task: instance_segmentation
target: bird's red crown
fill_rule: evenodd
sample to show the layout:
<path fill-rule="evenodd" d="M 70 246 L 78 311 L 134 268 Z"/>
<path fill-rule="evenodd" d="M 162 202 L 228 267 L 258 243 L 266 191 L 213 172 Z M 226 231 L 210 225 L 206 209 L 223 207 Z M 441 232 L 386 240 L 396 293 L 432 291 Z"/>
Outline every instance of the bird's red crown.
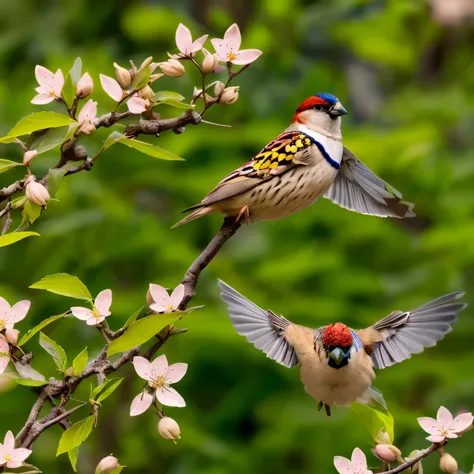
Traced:
<path fill-rule="evenodd" d="M 295 122 L 299 122 L 298 117 L 299 113 L 310 109 L 317 105 L 330 105 L 328 101 L 316 95 L 314 95 L 304 100 L 296 110 L 296 112 L 293 117 L 292 121 Z"/>
<path fill-rule="evenodd" d="M 350 347 L 353 342 L 353 338 L 351 333 L 350 328 L 343 324 L 338 322 L 330 325 L 325 328 L 322 337 L 323 342 L 324 346 L 329 347 Z"/>

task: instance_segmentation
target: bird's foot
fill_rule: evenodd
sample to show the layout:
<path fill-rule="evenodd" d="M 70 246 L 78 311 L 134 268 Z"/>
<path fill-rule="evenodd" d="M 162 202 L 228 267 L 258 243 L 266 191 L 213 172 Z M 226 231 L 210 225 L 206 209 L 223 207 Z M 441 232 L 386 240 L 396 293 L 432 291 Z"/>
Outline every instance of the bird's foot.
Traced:
<path fill-rule="evenodd" d="M 322 408 L 324 406 L 327 416 L 331 416 L 331 410 L 330 406 L 326 404 L 321 401 L 320 401 L 318 405 L 318 410 L 319 412 Z"/>
<path fill-rule="evenodd" d="M 239 213 L 236 218 L 236 222 L 239 222 L 242 218 L 243 216 L 245 223 L 249 224 L 248 223 L 252 222 L 249 207 L 250 206 L 246 205 L 242 207 Z"/>
<path fill-rule="evenodd" d="M 318 405 L 318 411 L 320 411 L 322 409 L 323 405 L 324 405 L 322 401 L 320 401 Z"/>

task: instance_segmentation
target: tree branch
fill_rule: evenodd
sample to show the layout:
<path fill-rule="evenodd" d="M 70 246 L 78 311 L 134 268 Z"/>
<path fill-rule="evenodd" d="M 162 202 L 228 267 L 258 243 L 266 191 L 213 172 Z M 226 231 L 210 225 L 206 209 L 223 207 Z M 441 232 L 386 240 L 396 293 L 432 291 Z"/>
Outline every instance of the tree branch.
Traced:
<path fill-rule="evenodd" d="M 234 235 L 241 225 L 236 219 L 235 217 L 226 217 L 223 224 L 217 234 L 199 256 L 192 264 L 187 271 L 182 282 L 185 289 L 184 297 L 180 304 L 179 309 L 183 311 L 196 292 L 196 286 L 200 275 L 202 271 L 212 260 L 217 254 L 224 244 Z"/>
<path fill-rule="evenodd" d="M 400 473 L 406 469 L 414 465 L 418 462 L 424 458 L 428 456 L 446 444 L 446 441 L 439 443 L 433 443 L 430 447 L 426 449 L 421 451 L 418 455 L 414 457 L 402 464 L 391 470 L 383 472 L 379 474 L 395 474 Z"/>

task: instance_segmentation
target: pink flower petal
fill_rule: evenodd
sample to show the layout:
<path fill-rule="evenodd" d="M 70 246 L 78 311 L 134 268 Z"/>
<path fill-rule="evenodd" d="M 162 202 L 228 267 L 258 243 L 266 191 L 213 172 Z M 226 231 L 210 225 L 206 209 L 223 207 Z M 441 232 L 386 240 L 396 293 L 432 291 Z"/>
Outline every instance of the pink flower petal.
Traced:
<path fill-rule="evenodd" d="M 112 292 L 109 288 L 100 292 L 97 296 L 94 302 L 94 305 L 101 315 L 105 316 L 109 316 L 111 314 L 109 310 L 112 303 Z"/>
<path fill-rule="evenodd" d="M 22 466 L 22 463 L 17 461 L 10 460 L 6 463 L 5 467 L 6 466 L 7 468 L 14 469 Z"/>
<path fill-rule="evenodd" d="M 474 418 L 471 413 L 462 413 L 454 418 L 453 422 L 450 425 L 450 429 L 452 429 L 455 433 L 459 433 L 467 429 L 468 428 L 473 424 Z"/>
<path fill-rule="evenodd" d="M 171 387 L 162 387 L 156 390 L 156 394 L 157 400 L 161 403 L 166 406 L 177 407 L 182 407 L 186 406 L 185 400 L 181 396 L 176 390 Z"/>
<path fill-rule="evenodd" d="M 159 304 L 151 304 L 150 307 L 151 310 L 157 313 L 167 313 L 171 312 L 171 308 L 170 310 L 169 306 L 166 306 Z"/>
<path fill-rule="evenodd" d="M 147 392 L 144 391 L 136 396 L 133 400 L 131 404 L 130 411 L 130 416 L 136 416 L 141 414 L 145 412 L 151 405 L 153 400 L 153 396 Z"/>
<path fill-rule="evenodd" d="M 351 459 L 352 462 L 355 467 L 360 470 L 366 470 L 367 468 L 367 462 L 366 457 L 362 450 L 358 449 L 360 448 L 355 448 L 353 451 Z"/>
<path fill-rule="evenodd" d="M 41 94 L 37 94 L 31 101 L 32 104 L 38 105 L 42 105 L 50 103 L 55 100 L 55 97 L 51 95 Z"/>
<path fill-rule="evenodd" d="M 90 99 L 86 103 L 81 110 L 78 116 L 78 121 L 79 123 L 83 123 L 85 121 L 89 121 L 91 122 L 96 118 L 97 114 L 97 102 L 94 101 Z"/>
<path fill-rule="evenodd" d="M 440 428 L 441 428 L 439 424 L 435 419 L 428 417 L 421 417 L 417 419 L 417 420 L 423 430 L 430 434 L 434 435 L 438 433 Z"/>
<path fill-rule="evenodd" d="M 132 363 L 134 366 L 135 370 L 139 376 L 143 379 L 148 381 L 152 381 L 154 377 L 154 372 L 153 368 L 151 364 L 148 360 L 143 357 L 139 356 L 135 356 L 132 361 Z"/>
<path fill-rule="evenodd" d="M 23 300 L 19 302 L 18 302 L 11 308 L 10 317 L 10 321 L 14 322 L 15 323 L 20 321 L 24 319 L 31 305 L 31 302 L 27 300 Z"/>
<path fill-rule="evenodd" d="M 244 65 L 249 64 L 255 61 L 262 53 L 263 52 L 257 49 L 248 49 L 246 50 L 242 50 L 240 51 L 236 54 L 237 58 L 233 60 L 232 59 L 232 63 L 238 65 Z"/>
<path fill-rule="evenodd" d="M 187 27 L 180 23 L 177 28 L 176 33 L 176 43 L 179 50 L 186 55 L 191 53 L 192 43 L 192 36 L 190 31 Z"/>
<path fill-rule="evenodd" d="M 60 97 L 64 84 L 64 77 L 62 72 L 61 69 L 58 69 L 55 74 L 54 76 L 53 85 L 53 91 L 56 97 Z"/>
<path fill-rule="evenodd" d="M 425 438 L 432 443 L 437 443 L 442 442 L 445 438 L 444 436 L 438 435 L 432 435 Z"/>
<path fill-rule="evenodd" d="M 450 432 L 447 433 L 446 438 L 455 439 L 459 437 L 456 433 L 450 431 Z"/>
<path fill-rule="evenodd" d="M 337 471 L 341 474 L 346 474 L 353 473 L 354 471 L 352 463 L 350 460 L 344 457 L 340 456 L 335 456 L 334 459 L 334 465 Z"/>
<path fill-rule="evenodd" d="M 131 98 L 130 98 L 127 103 L 128 110 L 133 114 L 139 114 L 144 113 L 149 102 L 146 100 L 142 98 L 136 96 Z"/>
<path fill-rule="evenodd" d="M 92 317 L 93 317 L 93 314 L 91 310 L 87 308 L 83 307 L 71 307 L 71 311 L 73 315 L 74 316 L 79 319 L 82 320 L 86 321 Z"/>
<path fill-rule="evenodd" d="M 35 76 L 38 83 L 44 88 L 48 89 L 52 88 L 54 80 L 54 75 L 51 71 L 44 67 L 39 65 L 38 64 L 35 68 Z"/>
<path fill-rule="evenodd" d="M 9 315 L 10 315 L 11 307 L 9 303 L 2 297 L 0 297 L 0 319 L 8 319 Z"/>
<path fill-rule="evenodd" d="M 170 304 L 170 298 L 168 293 L 165 288 L 160 285 L 152 284 L 150 284 L 149 287 L 150 293 L 155 303 L 159 305 L 165 306 L 169 304 Z"/>
<path fill-rule="evenodd" d="M 163 354 L 161 355 L 151 362 L 151 365 L 156 376 L 164 376 L 166 373 L 168 369 L 168 362 L 166 356 Z"/>
<path fill-rule="evenodd" d="M 225 71 L 226 69 L 226 67 L 222 65 L 217 65 L 213 72 L 216 73 L 220 73 Z"/>
<path fill-rule="evenodd" d="M 9 346 L 7 341 L 4 335 L 2 334 L 0 334 L 0 352 L 8 352 L 9 350 Z"/>
<path fill-rule="evenodd" d="M 5 370 L 10 360 L 9 356 L 0 356 L 0 374 L 2 374 Z M 0 352 L 9 352 L 7 351 L 1 351 L 0 349 Z"/>
<path fill-rule="evenodd" d="M 14 450 L 15 446 L 15 440 L 12 431 L 8 431 L 5 436 L 4 440 L 3 447 L 7 452 L 10 452 Z"/>
<path fill-rule="evenodd" d="M 191 48 L 191 52 L 194 53 L 202 49 L 202 48 L 206 41 L 208 37 L 208 35 L 203 35 L 192 43 Z"/>
<path fill-rule="evenodd" d="M 437 420 L 439 424 L 443 427 L 447 428 L 452 422 L 453 421 L 453 417 L 449 410 L 447 409 L 443 406 L 442 406 L 438 409 L 437 416 Z"/>
<path fill-rule="evenodd" d="M 102 315 L 98 317 L 98 318 L 94 316 L 88 319 L 87 318 L 86 324 L 90 326 L 96 326 L 102 322 L 105 318 L 106 317 Z"/>
<path fill-rule="evenodd" d="M 241 34 L 238 25 L 235 23 L 229 27 L 225 33 L 223 39 L 227 47 L 235 52 L 239 50 L 241 43 Z"/>
<path fill-rule="evenodd" d="M 170 305 L 171 303 L 173 309 L 177 309 L 182 300 L 184 296 L 184 285 L 180 283 L 173 291 L 170 297 Z"/>
<path fill-rule="evenodd" d="M 102 87 L 107 94 L 114 100 L 119 103 L 122 98 L 123 94 L 122 89 L 118 82 L 114 79 L 110 77 L 100 74 L 100 79 Z"/>
<path fill-rule="evenodd" d="M 210 40 L 218 56 L 218 60 L 220 61 L 227 62 L 228 60 L 228 53 L 230 52 L 230 48 L 227 47 L 224 40 L 215 38 Z"/>
<path fill-rule="evenodd" d="M 32 452 L 31 450 L 24 448 L 17 448 L 12 451 L 11 456 L 11 460 L 15 462 L 17 462 L 21 464 L 24 460 L 28 458 L 28 457 Z"/>
<path fill-rule="evenodd" d="M 172 384 L 179 382 L 183 378 L 187 371 L 188 364 L 184 363 L 176 363 L 169 366 L 167 370 L 165 375 L 165 379 L 166 383 Z"/>

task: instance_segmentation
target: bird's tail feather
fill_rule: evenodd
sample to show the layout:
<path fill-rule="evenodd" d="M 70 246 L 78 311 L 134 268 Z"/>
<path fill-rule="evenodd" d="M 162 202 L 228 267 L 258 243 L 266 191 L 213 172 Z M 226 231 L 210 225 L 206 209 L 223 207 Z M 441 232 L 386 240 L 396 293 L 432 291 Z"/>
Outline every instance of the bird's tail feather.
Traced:
<path fill-rule="evenodd" d="M 209 214 L 213 212 L 212 208 L 208 207 L 201 207 L 196 210 L 178 222 L 171 227 L 175 228 L 198 218 Z"/>

